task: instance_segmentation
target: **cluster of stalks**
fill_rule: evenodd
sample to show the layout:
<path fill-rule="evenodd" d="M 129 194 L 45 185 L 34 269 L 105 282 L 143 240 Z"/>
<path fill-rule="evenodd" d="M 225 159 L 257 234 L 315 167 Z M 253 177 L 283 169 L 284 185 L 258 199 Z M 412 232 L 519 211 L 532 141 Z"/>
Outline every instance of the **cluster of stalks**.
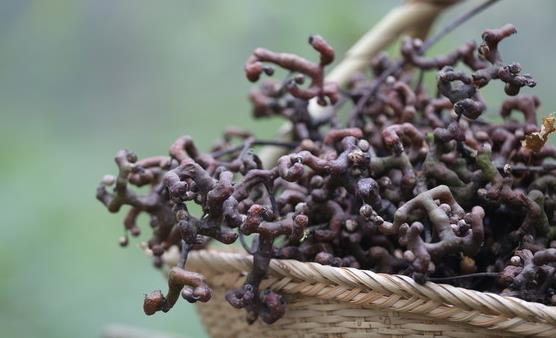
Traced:
<path fill-rule="evenodd" d="M 246 309 L 248 322 L 259 319 L 271 324 L 286 312 L 286 301 L 279 293 L 259 288 L 272 258 L 287 259 L 412 276 L 417 282 L 438 281 L 548 304 L 556 304 L 556 165 L 551 160 L 556 157 L 556 148 L 545 143 L 555 121 L 547 117 L 541 130 L 537 121 L 538 97 L 518 94 L 523 87 L 534 87 L 536 82 L 515 63 L 504 62 L 497 45 L 517 31 L 511 24 L 500 28 L 484 30 L 480 45 L 470 42 L 447 54 L 435 57 L 424 56 L 423 42 L 408 38 L 401 44 L 401 60 L 393 60 L 383 53 L 369 63 L 370 77 L 359 73 L 345 89 L 325 81 L 324 68 L 334 61 L 334 51 L 321 36 L 312 36 L 308 42 L 321 57 L 316 63 L 296 55 L 257 48 L 245 63 L 246 78 L 254 82 L 273 74 L 273 65 L 290 72 L 282 82 L 266 79 L 249 94 L 255 118 L 279 116 L 290 122 L 293 128 L 287 140 L 259 140 L 248 131 L 230 129 L 210 152 L 201 152 L 189 136 L 180 137 L 170 148 L 169 155 L 139 159 L 132 151 L 122 150 L 116 154 L 117 176 L 106 176 L 98 187 L 97 197 L 111 213 L 129 205 L 121 245 L 141 233 L 136 221 L 141 213 L 149 215 L 152 235 L 146 244 L 157 266 L 163 265 L 162 255 L 174 247 L 179 248 L 181 260 L 169 273 L 169 292 L 155 291 L 145 297 L 144 309 L 147 314 L 169 310 L 181 296 L 190 302 L 210 300 L 212 291 L 202 275 L 185 269 L 188 253 L 214 240 L 230 245 L 238 240 L 253 257 L 253 266 L 241 287 L 229 291 L 225 297 L 233 307 Z M 495 81 L 501 81 L 509 98 L 501 104 L 499 123 L 489 123 L 481 116 L 487 110 L 479 89 Z M 266 168 L 252 148 L 263 145 L 284 148 L 284 155 Z M 427 91 L 422 81 L 424 72 L 437 72 L 437 87 Z M 317 117 L 308 112 L 310 99 L 327 108 Z M 342 119 L 339 113 L 343 105 L 353 105 L 347 118 Z M 135 189 L 147 185 L 149 190 Z"/>

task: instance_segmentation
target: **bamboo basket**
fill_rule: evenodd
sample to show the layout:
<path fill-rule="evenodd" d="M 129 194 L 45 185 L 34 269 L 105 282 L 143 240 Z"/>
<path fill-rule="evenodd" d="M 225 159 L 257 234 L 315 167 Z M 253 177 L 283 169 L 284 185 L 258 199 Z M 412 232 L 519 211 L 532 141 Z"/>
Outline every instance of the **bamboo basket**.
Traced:
<path fill-rule="evenodd" d="M 212 299 L 206 303 L 198 303 L 197 308 L 208 333 L 213 337 L 466 337 L 520 337 L 525 336 L 556 337 L 556 308 L 509 297 L 429 282 L 424 285 L 417 284 L 409 276 L 391 275 L 350 268 L 336 268 L 315 263 L 305 263 L 293 260 L 272 260 L 269 269 L 269 275 L 260 287 L 278 291 L 287 298 L 288 306 L 285 316 L 270 326 L 259 321 L 251 325 L 246 323 L 244 311 L 233 309 L 224 298 L 225 291 L 241 286 L 252 263 L 252 257 L 245 254 L 204 250 L 190 253 L 188 260 L 188 268 L 203 274 L 214 291 Z M 356 72 L 366 67 L 371 57 L 385 48 L 403 34 L 424 38 L 438 15 L 459 0 L 409 0 L 388 14 L 347 52 L 344 58 L 327 77 L 327 81 L 333 81 L 342 86 Z M 259 154 L 264 163 L 272 163 L 280 154 L 276 148 L 266 148 Z M 312 114 L 317 115 L 322 111 L 314 104 L 310 108 Z M 285 125 L 280 132 L 287 134 L 289 126 Z"/>
<path fill-rule="evenodd" d="M 188 259 L 188 268 L 205 275 L 214 293 L 210 302 L 196 304 L 201 318 L 210 336 L 215 337 L 374 337 L 521 337 L 527 336 L 556 337 L 556 307 L 524 301 L 520 299 L 429 282 L 423 285 L 417 284 L 409 276 L 384 274 L 351 268 L 337 268 L 316 263 L 305 263 L 293 260 L 271 260 L 268 278 L 261 284 L 261 288 L 269 288 L 279 292 L 287 298 L 288 306 L 285 316 L 269 326 L 259 321 L 251 325 L 247 324 L 244 311 L 232 308 L 224 298 L 225 291 L 241 285 L 252 264 L 252 257 L 242 253 L 228 253 L 215 250 L 204 250 L 191 252 Z"/>

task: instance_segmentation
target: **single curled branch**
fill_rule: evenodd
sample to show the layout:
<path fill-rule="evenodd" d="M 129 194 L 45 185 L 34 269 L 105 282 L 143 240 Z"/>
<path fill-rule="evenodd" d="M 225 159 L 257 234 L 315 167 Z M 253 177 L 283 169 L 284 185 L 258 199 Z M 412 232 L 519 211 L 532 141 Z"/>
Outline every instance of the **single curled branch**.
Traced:
<path fill-rule="evenodd" d="M 169 288 L 166 296 L 163 295 L 160 290 L 155 291 L 145 296 L 144 304 L 143 308 L 146 315 L 152 315 L 159 311 L 167 312 L 173 307 L 180 295 L 189 302 L 193 303 L 197 301 L 206 302 L 210 300 L 212 293 L 205 280 L 202 275 L 194 272 L 184 270 L 175 266 L 170 271 L 168 278 L 168 284 Z"/>
<path fill-rule="evenodd" d="M 272 67 L 264 65 L 263 62 L 269 62 L 277 65 L 292 72 L 307 76 L 312 80 L 307 88 L 302 88 L 298 86 L 304 83 L 303 77 L 296 77 L 287 86 L 289 93 L 295 97 L 308 100 L 317 96 L 317 102 L 322 105 L 326 105 L 328 100 L 330 104 L 334 104 L 338 100 L 337 88 L 334 83 L 324 83 L 324 67 L 334 61 L 334 51 L 326 41 L 320 36 L 314 35 L 309 38 L 308 42 L 320 55 L 320 62 L 317 64 L 296 55 L 287 53 L 276 53 L 266 49 L 260 48 L 256 49 L 248 59 L 245 65 L 245 72 L 248 79 L 253 82 L 258 81 L 262 72 L 271 76 L 274 72 Z"/>

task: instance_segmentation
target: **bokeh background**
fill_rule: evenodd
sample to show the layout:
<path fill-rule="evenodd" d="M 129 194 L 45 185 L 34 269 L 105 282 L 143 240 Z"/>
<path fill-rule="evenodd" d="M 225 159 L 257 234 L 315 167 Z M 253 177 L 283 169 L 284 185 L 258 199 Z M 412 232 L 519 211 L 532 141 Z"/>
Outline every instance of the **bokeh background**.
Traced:
<path fill-rule="evenodd" d="M 384 0 L 239 1 L 61 0 L 1 0 L 0 8 L 0 337 L 98 337 L 106 326 L 114 323 L 178 333 L 185 337 L 202 337 L 206 335 L 192 306 L 181 300 L 170 313 L 146 317 L 141 310 L 143 294 L 157 288 L 165 288 L 165 281 L 133 243 L 126 250 L 117 246 L 122 216 L 109 214 L 93 197 L 97 183 L 104 174 L 116 172 L 112 157 L 118 149 L 125 147 L 135 150 L 141 156 L 164 154 L 173 140 L 183 134 L 191 134 L 203 148 L 209 147 L 227 125 L 254 127 L 260 136 L 275 133 L 280 121 L 250 121 L 246 93 L 250 86 L 243 76 L 242 64 L 253 48 L 263 46 L 280 51 L 292 51 L 311 58 L 316 56 L 306 43 L 307 36 L 315 32 L 324 35 L 341 56 L 355 40 L 400 1 Z M 556 0 L 504 0 L 440 42 L 432 52 L 446 51 L 471 38 L 478 40 L 482 29 L 513 22 L 520 33 L 503 44 L 505 59 L 518 62 L 539 81 L 533 92 L 541 97 L 543 115 L 556 110 L 556 67 L 553 62 L 556 49 Z M 502 96 L 502 88 L 495 88 L 485 94 L 492 117 Z M 478 1 L 471 0 L 464 5 L 452 9 L 441 21 L 441 25 Z"/>

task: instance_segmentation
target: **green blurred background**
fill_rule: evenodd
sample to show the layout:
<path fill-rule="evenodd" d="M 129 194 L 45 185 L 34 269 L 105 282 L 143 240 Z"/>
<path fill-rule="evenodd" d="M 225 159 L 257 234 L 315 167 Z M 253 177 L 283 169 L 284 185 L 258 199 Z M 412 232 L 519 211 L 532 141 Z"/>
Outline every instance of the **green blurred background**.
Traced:
<path fill-rule="evenodd" d="M 229 1 L 69 0 L 1 0 L 0 8 L 0 337 L 98 337 L 106 325 L 117 323 L 178 333 L 187 337 L 206 336 L 192 306 L 181 300 L 170 313 L 146 317 L 141 310 L 143 294 L 157 288 L 165 288 L 165 281 L 133 243 L 125 251 L 117 245 L 123 215 L 111 215 L 93 198 L 97 183 L 104 174 L 116 172 L 112 157 L 118 148 L 126 147 L 134 150 L 141 156 L 164 154 L 172 141 L 182 134 L 191 134 L 203 148 L 209 147 L 227 125 L 254 127 L 259 135 L 271 135 L 280 121 L 250 121 L 246 93 L 250 86 L 242 74 L 243 62 L 254 47 L 263 46 L 280 51 L 292 51 L 311 58 L 316 56 L 306 44 L 306 37 L 314 32 L 324 35 L 341 56 L 355 40 L 400 1 L 337 1 L 331 0 Z M 474 19 L 434 47 L 435 52 L 446 51 L 469 39 L 479 39 L 481 29 L 511 22 L 517 25 L 520 34 L 502 45 L 507 61 L 519 61 L 539 82 L 534 91 L 543 100 L 542 113 L 549 113 L 556 108 L 556 69 L 552 63 L 556 49 L 556 0 L 532 1 L 504 0 L 486 13 Z M 502 96 L 500 86 L 485 93 L 493 115 Z M 453 9 L 440 21 L 445 22 L 478 1 L 471 2 Z"/>

